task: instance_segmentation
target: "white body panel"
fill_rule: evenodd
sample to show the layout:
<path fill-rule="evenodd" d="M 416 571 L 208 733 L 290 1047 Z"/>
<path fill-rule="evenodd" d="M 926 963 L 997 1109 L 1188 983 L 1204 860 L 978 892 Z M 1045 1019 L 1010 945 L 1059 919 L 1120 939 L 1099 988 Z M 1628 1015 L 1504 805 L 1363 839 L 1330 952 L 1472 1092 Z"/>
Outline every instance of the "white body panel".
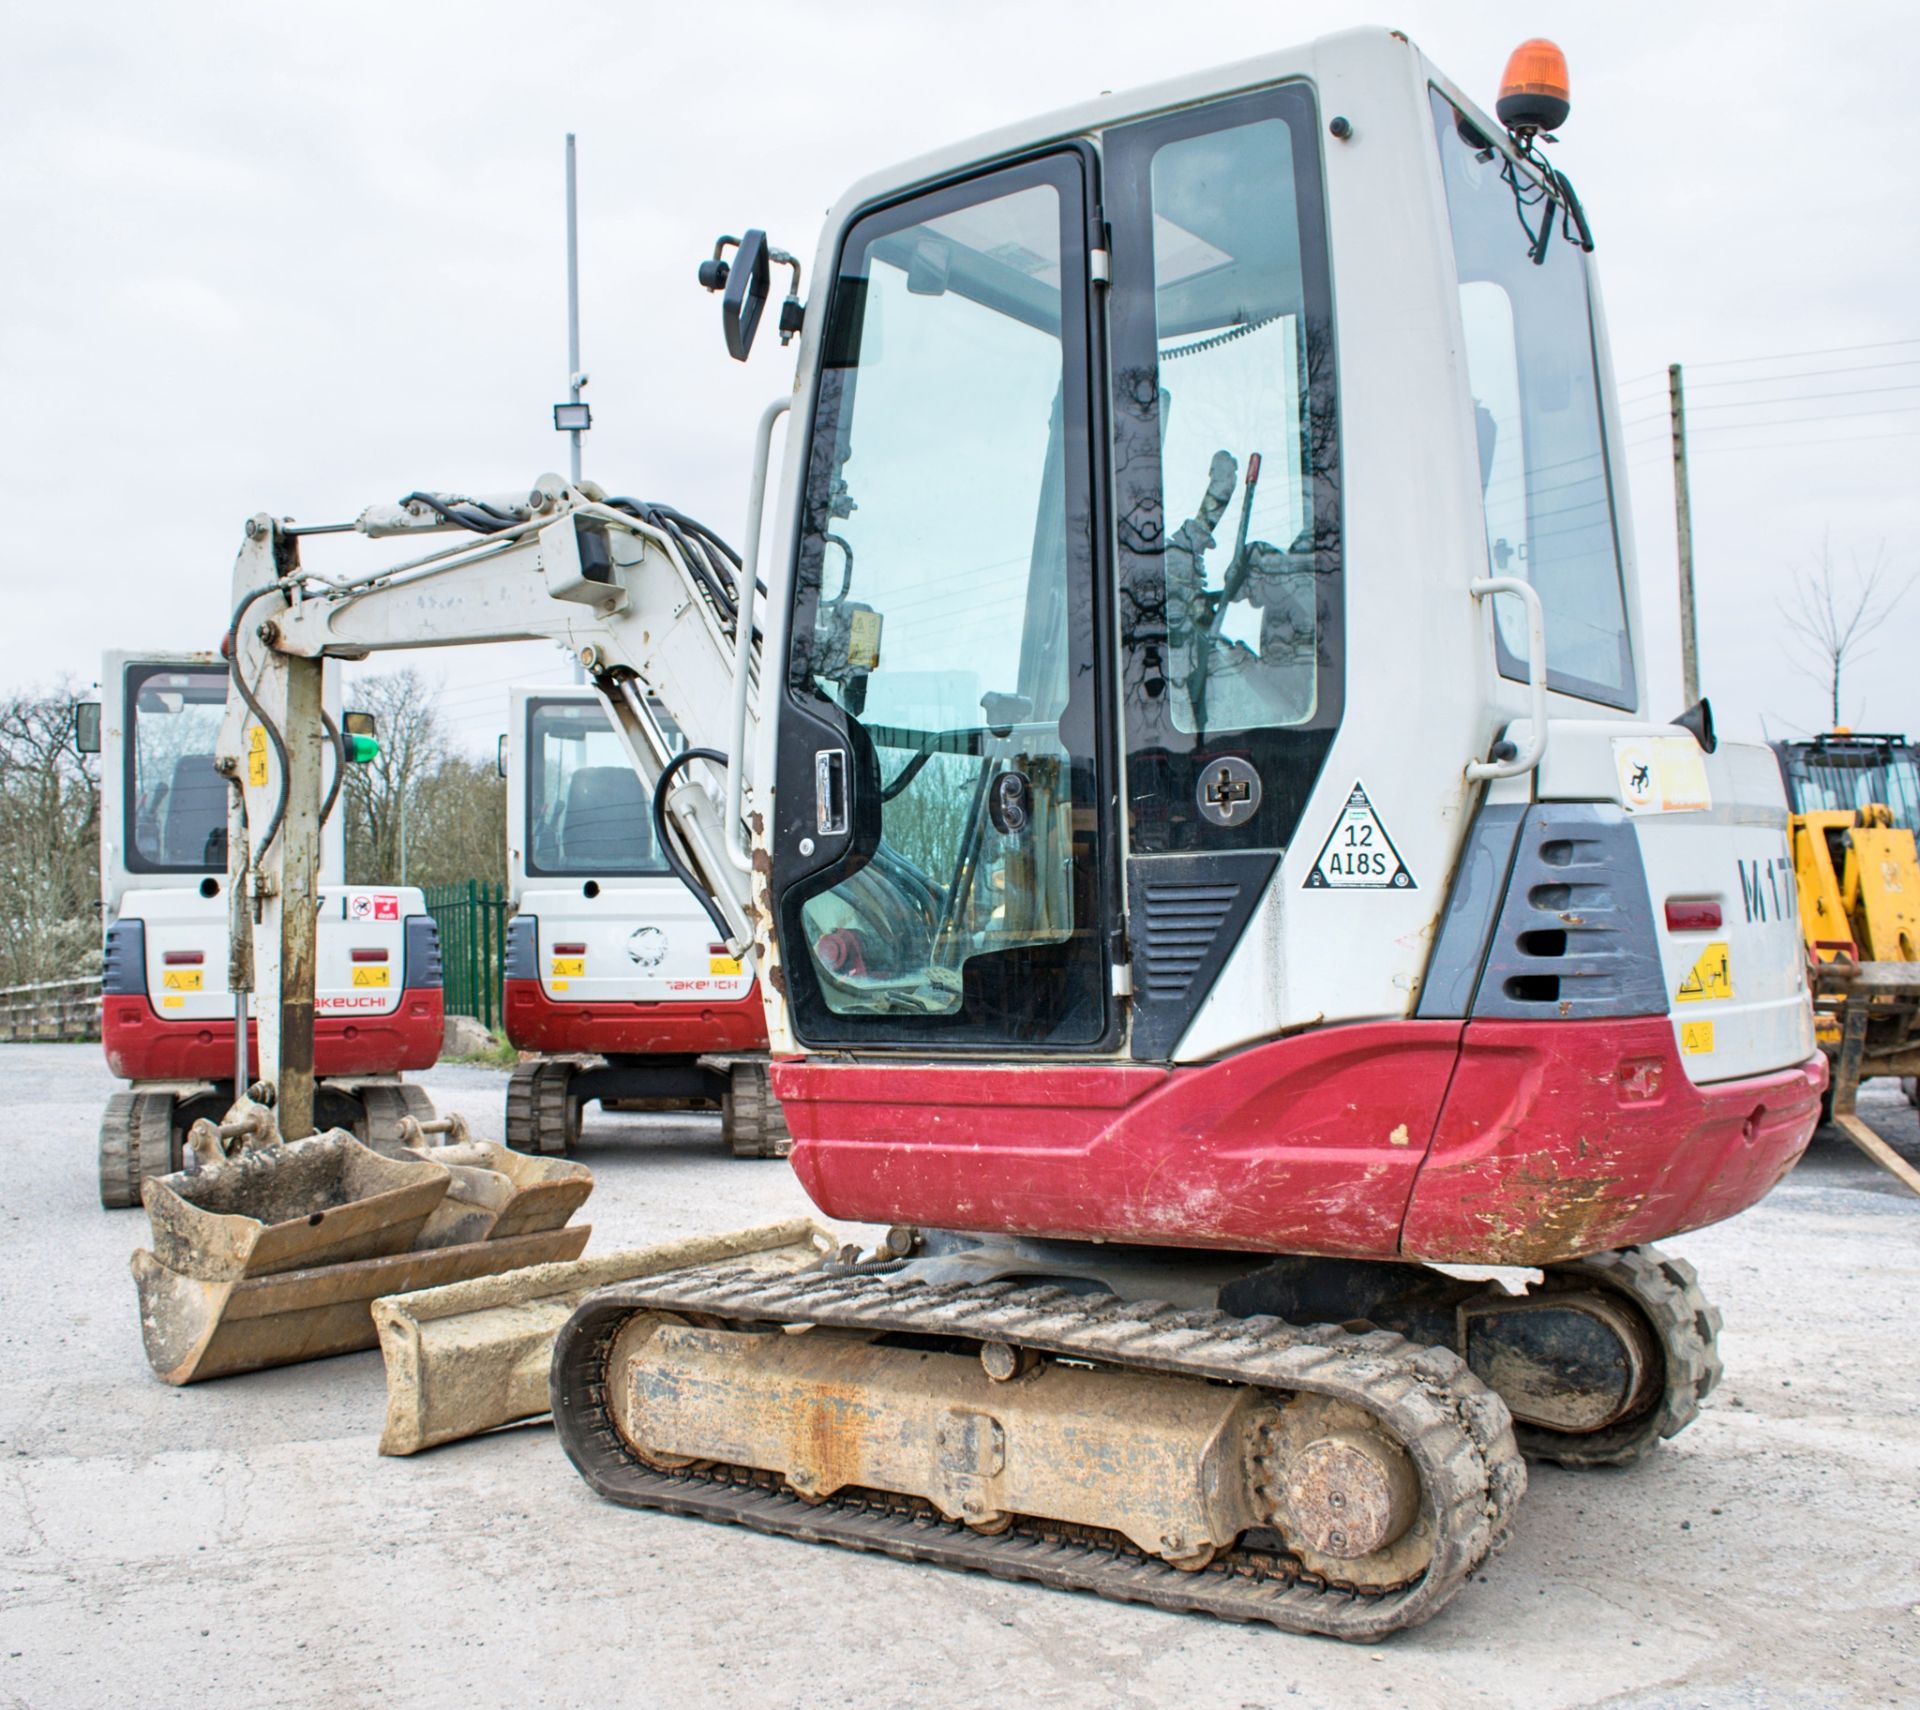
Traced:
<path fill-rule="evenodd" d="M 405 985 L 405 919 L 427 913 L 424 895 L 417 887 L 324 886 L 317 942 L 316 1011 L 322 1015 L 380 1016 L 398 1011 Z M 144 922 L 146 988 L 157 1014 L 169 1021 L 232 1021 L 233 1005 L 228 982 L 228 924 L 223 902 L 178 889 L 130 891 L 123 898 L 120 918 Z M 182 963 L 179 957 L 199 953 L 198 964 Z M 250 993 L 249 1014 L 258 1013 Z"/>
<path fill-rule="evenodd" d="M 604 711 L 605 703 L 593 688 L 583 687 L 517 687 L 511 691 L 507 760 L 509 898 L 516 913 L 535 918 L 538 977 L 544 994 L 555 1002 L 581 1004 L 642 1002 L 709 1003 L 745 998 L 753 984 L 751 957 L 732 956 L 705 910 L 674 874 L 640 876 L 588 871 L 541 874 L 535 830 L 529 826 L 535 710 L 556 703 Z M 556 845 L 564 841 L 564 801 L 555 800 L 546 838 Z M 638 816 L 628 835 L 651 847 L 651 829 Z"/>

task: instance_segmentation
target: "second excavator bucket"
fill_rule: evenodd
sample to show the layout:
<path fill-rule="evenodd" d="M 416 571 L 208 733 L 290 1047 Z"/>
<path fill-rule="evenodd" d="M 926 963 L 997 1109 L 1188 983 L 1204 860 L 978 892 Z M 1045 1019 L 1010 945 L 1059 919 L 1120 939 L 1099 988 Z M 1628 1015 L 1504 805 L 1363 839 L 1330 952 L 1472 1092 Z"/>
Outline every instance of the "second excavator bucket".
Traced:
<path fill-rule="evenodd" d="M 292 1143 L 272 1141 L 144 1185 L 154 1248 L 132 1256 L 146 1353 L 158 1376 L 175 1385 L 371 1347 L 376 1337 L 369 1306 L 376 1297 L 580 1256 L 591 1230 L 565 1224 L 591 1191 L 592 1175 L 580 1166 L 530 1159 L 512 1161 L 502 1148 L 465 1146 L 383 1156 L 340 1130 Z M 462 1154 L 442 1163 L 436 1150 Z"/>
<path fill-rule="evenodd" d="M 453 1179 L 445 1199 L 428 1219 L 416 1245 L 430 1248 L 544 1232 L 564 1226 L 592 1191 L 593 1177 L 587 1167 L 559 1159 L 531 1157 L 490 1142 L 466 1142 L 414 1153 L 447 1170 Z"/>
<path fill-rule="evenodd" d="M 371 1307 L 387 1368 L 388 1410 L 379 1452 L 399 1457 L 548 1412 L 552 1345 L 558 1332 L 584 1297 L 598 1288 L 726 1259 L 741 1259 L 767 1271 L 801 1270 L 836 1252 L 834 1237 L 808 1220 L 792 1220 L 720 1235 L 672 1241 L 569 1263 L 560 1263 L 376 1300 Z"/>

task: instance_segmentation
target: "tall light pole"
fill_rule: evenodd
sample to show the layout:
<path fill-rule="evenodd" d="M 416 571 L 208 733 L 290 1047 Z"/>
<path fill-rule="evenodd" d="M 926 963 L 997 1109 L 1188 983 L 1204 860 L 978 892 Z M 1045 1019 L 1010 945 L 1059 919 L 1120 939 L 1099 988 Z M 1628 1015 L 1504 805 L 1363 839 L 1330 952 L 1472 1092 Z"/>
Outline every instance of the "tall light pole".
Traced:
<path fill-rule="evenodd" d="M 591 427 L 590 407 L 582 400 L 582 390 L 590 378 L 580 367 L 576 146 L 574 133 L 566 134 L 566 236 L 567 258 L 569 401 L 553 407 L 555 429 L 568 433 L 571 441 L 570 478 L 576 487 L 582 478 L 582 434 Z"/>

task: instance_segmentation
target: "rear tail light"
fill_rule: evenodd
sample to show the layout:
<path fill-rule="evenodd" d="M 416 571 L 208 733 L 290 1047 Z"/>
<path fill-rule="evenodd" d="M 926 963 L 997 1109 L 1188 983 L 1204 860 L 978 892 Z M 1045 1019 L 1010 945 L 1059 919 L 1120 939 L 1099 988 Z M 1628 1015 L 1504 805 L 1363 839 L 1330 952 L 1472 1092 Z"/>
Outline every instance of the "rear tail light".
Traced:
<path fill-rule="evenodd" d="M 557 943 L 552 946 L 552 954 L 560 956 L 584 956 L 587 951 L 586 943 Z"/>
<path fill-rule="evenodd" d="M 1718 902 L 1694 899 L 1668 899 L 1665 905 L 1665 917 L 1668 930 L 1678 932 L 1693 932 L 1716 931 L 1722 927 L 1722 911 Z"/>
<path fill-rule="evenodd" d="M 197 950 L 170 950 L 163 953 L 163 964 L 169 966 L 197 966 L 204 964 L 204 952 Z"/>
<path fill-rule="evenodd" d="M 389 950 L 384 947 L 356 947 L 351 950 L 351 960 L 355 963 L 383 963 L 389 960 Z"/>

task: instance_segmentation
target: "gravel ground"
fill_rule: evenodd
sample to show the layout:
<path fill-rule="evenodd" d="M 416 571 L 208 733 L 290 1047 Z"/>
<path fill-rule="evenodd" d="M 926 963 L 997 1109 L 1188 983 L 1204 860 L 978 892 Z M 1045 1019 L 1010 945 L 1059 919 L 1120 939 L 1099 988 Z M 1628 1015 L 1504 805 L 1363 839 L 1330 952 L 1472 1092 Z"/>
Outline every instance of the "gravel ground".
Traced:
<path fill-rule="evenodd" d="M 1206 1706 L 1908 1706 L 1920 1701 L 1920 1368 L 1912 1326 L 1920 1289 L 1920 1206 L 1839 1138 L 1824 1136 L 1773 1198 L 1737 1222 L 1676 1240 L 1724 1311 L 1727 1378 L 1696 1425 L 1638 1469 L 1580 1474 L 1538 1467 L 1510 1547 L 1430 1625 L 1374 1647 L 1291 1637 L 839 1552 L 599 1503 L 575 1476 L 543 1423 L 395 1461 L 374 1454 L 385 1398 L 376 1352 L 175 1391 L 151 1377 L 141 1351 L 127 1255 L 145 1236 L 144 1217 L 97 1207 L 94 1154 L 98 1113 L 111 1088 L 96 1047 L 0 1047 L 9 1159 L 0 1235 L 0 1706 L 404 1706 L 735 1705 L 767 1707 Z M 597 1172 L 595 1250 L 807 1211 L 785 1165 L 731 1160 L 710 1121 L 591 1117 L 582 1156 Z M 451 1067 L 425 1078 L 434 1095 L 498 1138 L 505 1077 Z M 1920 1131 L 1890 1088 L 1870 1087 L 1864 1114 L 1920 1162 Z"/>

